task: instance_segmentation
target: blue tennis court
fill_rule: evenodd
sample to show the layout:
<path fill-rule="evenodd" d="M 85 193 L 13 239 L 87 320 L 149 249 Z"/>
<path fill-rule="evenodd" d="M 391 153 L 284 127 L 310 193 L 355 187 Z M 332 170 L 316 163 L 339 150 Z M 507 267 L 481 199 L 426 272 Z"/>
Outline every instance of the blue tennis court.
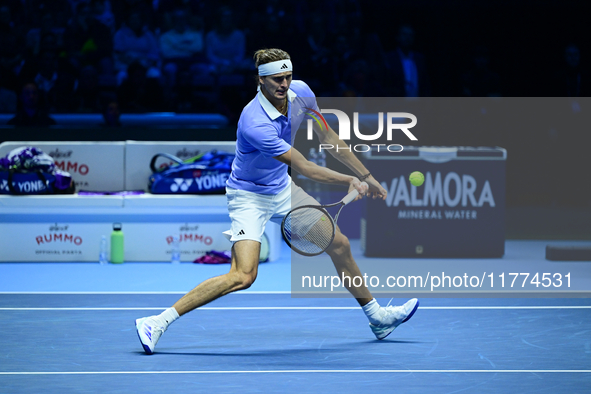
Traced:
<path fill-rule="evenodd" d="M 157 313 L 171 305 L 195 284 L 206 278 L 225 272 L 228 267 L 191 264 L 129 263 L 120 266 L 83 263 L 36 263 L 0 265 L 0 316 L 4 334 L 0 339 L 0 376 L 3 393 L 34 392 L 56 393 L 73 392 L 206 392 L 229 393 L 283 392 L 296 393 L 394 391 L 417 393 L 528 393 L 586 393 L 591 386 L 591 300 L 583 298 L 421 298 L 421 306 L 413 318 L 383 341 L 377 341 L 367 326 L 367 320 L 353 299 L 345 298 L 293 298 L 289 292 L 290 253 L 285 248 L 279 261 L 261 265 L 258 280 L 249 290 L 224 297 L 179 319 L 162 337 L 153 356 L 144 355 L 133 324 L 136 318 Z M 508 241 L 506 260 L 521 250 L 535 250 L 536 241 Z M 393 299 L 392 304 L 402 303 L 403 299 Z M 385 305 L 389 299 L 379 299 Z"/>

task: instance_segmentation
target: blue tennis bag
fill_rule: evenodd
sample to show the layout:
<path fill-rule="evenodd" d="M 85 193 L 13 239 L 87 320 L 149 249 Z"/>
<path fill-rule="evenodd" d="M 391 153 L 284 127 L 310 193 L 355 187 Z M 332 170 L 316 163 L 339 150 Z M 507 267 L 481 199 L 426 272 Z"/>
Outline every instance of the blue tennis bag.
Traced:
<path fill-rule="evenodd" d="M 185 161 L 183 161 L 177 157 L 166 153 L 160 153 L 154 156 L 151 161 L 150 166 L 153 173 L 149 179 L 149 191 L 154 194 L 225 194 L 226 181 L 230 176 L 232 164 L 235 155 L 225 152 L 211 151 Z M 163 157 L 173 161 L 174 164 L 160 171 L 156 166 L 156 162 L 159 157 Z"/>
<path fill-rule="evenodd" d="M 75 192 L 75 187 L 70 174 L 56 168 L 53 158 L 34 147 L 21 147 L 13 150 L 5 157 L 0 159 L 0 194 L 23 195 L 54 194 L 70 194 Z"/>

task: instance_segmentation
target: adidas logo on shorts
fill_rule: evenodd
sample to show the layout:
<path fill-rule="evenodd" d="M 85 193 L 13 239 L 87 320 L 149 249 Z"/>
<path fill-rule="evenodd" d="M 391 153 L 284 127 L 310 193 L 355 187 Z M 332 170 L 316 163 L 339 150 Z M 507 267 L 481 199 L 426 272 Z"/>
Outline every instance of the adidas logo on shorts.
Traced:
<path fill-rule="evenodd" d="M 244 230 L 239 230 L 241 231 L 237 234 L 240 235 L 245 235 L 245 234 Z"/>

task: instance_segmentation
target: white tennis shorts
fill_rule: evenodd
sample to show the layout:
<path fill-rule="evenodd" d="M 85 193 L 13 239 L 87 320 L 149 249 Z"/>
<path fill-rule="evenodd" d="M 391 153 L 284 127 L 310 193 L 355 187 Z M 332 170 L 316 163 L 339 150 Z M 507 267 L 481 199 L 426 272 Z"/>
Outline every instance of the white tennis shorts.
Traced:
<path fill-rule="evenodd" d="M 252 240 L 261 242 L 266 225 L 269 220 L 280 224 L 286 214 L 292 209 L 298 206 L 307 205 L 320 205 L 317 201 L 298 186 L 291 182 L 288 186 L 277 195 L 265 195 L 226 187 L 227 204 L 230 218 L 232 222 L 230 230 L 223 233 L 231 242 L 243 240 Z"/>

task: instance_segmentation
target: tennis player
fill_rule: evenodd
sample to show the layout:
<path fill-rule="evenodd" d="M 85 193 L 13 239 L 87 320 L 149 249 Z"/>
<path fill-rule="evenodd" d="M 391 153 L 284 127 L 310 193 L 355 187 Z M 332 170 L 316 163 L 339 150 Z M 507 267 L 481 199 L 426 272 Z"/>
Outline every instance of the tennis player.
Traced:
<path fill-rule="evenodd" d="M 270 220 L 280 223 L 284 216 L 294 207 L 302 205 L 319 205 L 317 201 L 292 182 L 288 174 L 287 166 L 317 182 L 346 185 L 351 192 L 355 188 L 362 196 L 368 194 L 376 198 L 386 199 L 387 192 L 371 175 L 354 154 L 346 150 L 330 151 L 334 156 L 348 167 L 357 177 L 342 174 L 310 162 L 293 147 L 292 130 L 297 130 L 305 115 L 300 109 L 309 108 L 319 111 L 314 94 L 303 81 L 292 80 L 292 65 L 289 54 L 279 49 L 261 49 L 254 54 L 258 74 L 259 90 L 257 95 L 243 110 L 238 123 L 236 153 L 226 191 L 231 227 L 225 234 L 233 244 L 231 265 L 229 273 L 204 281 L 159 315 L 136 319 L 136 328 L 145 353 L 152 354 L 158 341 L 169 325 L 181 316 L 218 298 L 232 292 L 249 288 L 257 277 L 261 240 L 266 224 Z M 365 286 L 357 287 L 351 286 L 347 289 L 358 301 L 369 321 L 370 328 L 378 339 L 383 339 L 397 327 L 412 317 L 419 304 L 418 299 L 413 299 L 400 306 L 381 307 Z M 363 276 L 352 256 L 348 238 L 337 229 L 335 239 L 327 251 L 340 277 Z M 347 146 L 333 130 L 314 127 L 320 142 L 334 145 Z"/>

